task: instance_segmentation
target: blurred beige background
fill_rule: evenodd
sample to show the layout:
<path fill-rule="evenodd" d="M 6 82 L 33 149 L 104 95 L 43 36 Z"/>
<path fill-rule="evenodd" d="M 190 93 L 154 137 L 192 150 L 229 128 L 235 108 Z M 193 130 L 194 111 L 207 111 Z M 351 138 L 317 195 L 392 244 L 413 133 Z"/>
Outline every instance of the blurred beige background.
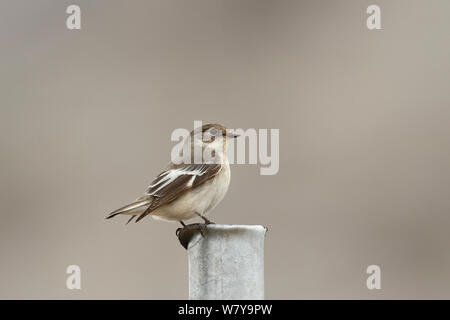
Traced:
<path fill-rule="evenodd" d="M 280 172 L 275 176 L 261 176 L 256 165 L 233 165 L 229 194 L 210 217 L 220 224 L 263 224 L 271 228 L 266 238 L 266 298 L 309 299 L 450 298 L 450 42 L 450 2 L 446 0 L 350 1 L 179 0 L 141 1 L 4 1 L 0 1 L 0 214 L 0 298 L 55 299 L 143 299 L 188 298 L 187 256 L 175 236 L 177 225 L 144 218 L 143 223 L 124 225 L 126 219 L 103 220 L 104 214 L 136 198 L 167 163 L 171 149 L 170 134 L 174 128 L 192 128 L 193 120 L 218 121 L 232 128 L 280 128 Z M 82 30 L 69 32 L 65 25 L 67 5 L 76 3 L 82 7 Z M 382 7 L 382 31 L 369 31 L 366 27 L 366 7 L 375 3 Z M 82 290 L 69 291 L 65 287 L 67 265 L 76 264 L 82 268 Z M 370 291 L 366 288 L 366 266 L 377 263 L 382 269 L 382 289 Z"/>

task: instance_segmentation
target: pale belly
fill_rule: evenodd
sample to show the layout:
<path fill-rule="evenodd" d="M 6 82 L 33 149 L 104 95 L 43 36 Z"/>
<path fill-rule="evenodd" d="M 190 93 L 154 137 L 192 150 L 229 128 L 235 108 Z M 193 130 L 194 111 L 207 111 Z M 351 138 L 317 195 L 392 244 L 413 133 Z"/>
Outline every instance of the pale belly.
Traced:
<path fill-rule="evenodd" d="M 228 189 L 230 181 L 230 168 L 228 164 L 223 166 L 223 170 L 216 177 L 189 191 L 176 200 L 153 211 L 151 215 L 156 219 L 171 220 L 187 220 L 198 216 L 195 212 L 205 215 L 211 212 L 220 202 L 224 197 Z"/>

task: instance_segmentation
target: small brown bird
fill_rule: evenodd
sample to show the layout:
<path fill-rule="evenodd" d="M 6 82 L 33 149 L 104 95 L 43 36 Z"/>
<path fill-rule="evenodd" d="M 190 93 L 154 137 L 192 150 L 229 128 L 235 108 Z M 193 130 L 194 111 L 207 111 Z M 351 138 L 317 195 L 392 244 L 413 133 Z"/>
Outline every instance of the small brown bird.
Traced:
<path fill-rule="evenodd" d="M 197 216 L 201 217 L 207 224 L 211 223 L 205 216 L 213 210 L 224 197 L 228 189 L 230 181 L 230 168 L 226 152 L 228 139 L 236 138 L 238 135 L 231 133 L 223 126 L 219 124 L 206 124 L 198 128 L 194 129 L 184 141 L 185 150 L 191 151 L 187 161 L 178 165 L 171 161 L 166 169 L 155 178 L 143 195 L 134 202 L 112 212 L 104 218 L 108 219 L 120 215 L 131 215 L 127 223 L 137 216 L 136 223 L 148 215 L 158 219 L 173 221 L 178 221 L 185 227 L 183 220 L 187 220 Z M 195 161 L 195 148 L 201 149 L 201 155 L 211 155 L 208 157 L 202 157 L 201 162 Z"/>

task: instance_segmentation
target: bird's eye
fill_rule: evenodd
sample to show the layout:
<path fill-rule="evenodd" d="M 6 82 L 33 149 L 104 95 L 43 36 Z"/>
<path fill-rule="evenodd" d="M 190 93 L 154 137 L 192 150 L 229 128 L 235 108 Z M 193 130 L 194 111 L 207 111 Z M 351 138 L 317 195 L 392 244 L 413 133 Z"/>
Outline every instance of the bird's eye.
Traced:
<path fill-rule="evenodd" d="M 203 134 L 203 142 L 208 143 L 213 142 L 215 138 L 214 135 L 212 135 L 211 131 L 205 131 Z"/>
<path fill-rule="evenodd" d="M 211 129 L 210 133 L 212 136 L 216 136 L 218 133 L 217 129 Z"/>

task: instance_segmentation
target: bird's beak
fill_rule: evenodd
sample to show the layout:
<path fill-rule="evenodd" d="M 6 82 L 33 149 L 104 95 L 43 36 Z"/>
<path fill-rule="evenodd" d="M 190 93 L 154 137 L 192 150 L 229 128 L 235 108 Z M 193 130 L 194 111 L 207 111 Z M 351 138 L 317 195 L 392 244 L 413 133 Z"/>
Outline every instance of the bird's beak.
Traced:
<path fill-rule="evenodd" d="M 226 136 L 228 137 L 226 138 L 236 138 L 240 136 L 239 134 L 231 133 L 233 132 L 228 132 Z"/>

